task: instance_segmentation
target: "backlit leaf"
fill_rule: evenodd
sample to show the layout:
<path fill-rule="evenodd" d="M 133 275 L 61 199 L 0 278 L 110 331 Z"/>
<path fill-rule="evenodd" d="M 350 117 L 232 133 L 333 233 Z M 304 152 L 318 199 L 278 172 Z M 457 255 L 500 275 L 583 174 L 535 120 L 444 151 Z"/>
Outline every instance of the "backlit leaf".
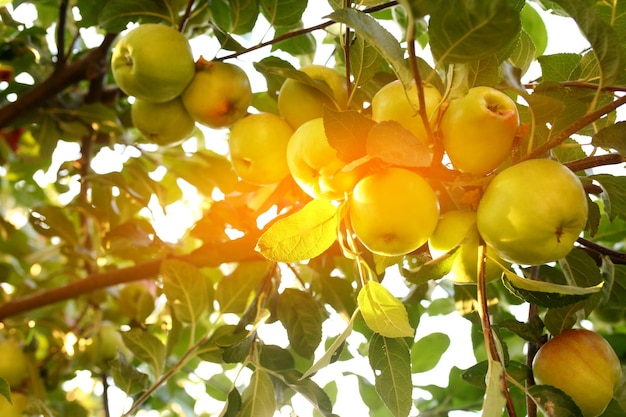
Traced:
<path fill-rule="evenodd" d="M 614 149 L 623 155 L 626 155 L 626 141 L 624 141 L 624 137 L 626 137 L 626 122 L 621 121 L 612 125 L 605 127 L 592 136 L 592 145 L 608 149 Z"/>
<path fill-rule="evenodd" d="M 322 339 L 322 316 L 318 306 L 312 296 L 307 292 L 297 290 L 288 287 L 279 297 L 278 302 L 278 318 L 286 328 L 290 344 L 297 353 L 306 358 L 311 357 Z"/>
<path fill-rule="evenodd" d="M 359 292 L 358 297 L 358 304 L 363 317 L 368 327 L 375 332 L 381 335 L 389 338 L 410 337 L 414 336 L 414 329 L 409 323 L 407 310 L 403 304 L 396 298 L 380 283 L 373 281 L 368 281 Z"/>
<path fill-rule="evenodd" d="M 140 21 L 143 23 L 165 21 L 174 24 L 176 16 L 171 15 L 169 8 L 164 0 L 138 0 L 131 2 L 124 0 L 108 0 L 100 11 L 99 16 L 99 25 L 102 29 L 112 33 L 120 32 L 127 28 L 128 22 L 135 22 Z"/>
<path fill-rule="evenodd" d="M 604 207 L 607 214 L 611 220 L 617 217 L 626 220 L 626 177 L 622 176 L 615 176 L 608 174 L 597 174 L 589 177 L 589 178 L 598 182 L 604 190 L 601 196 L 604 203 Z"/>
<path fill-rule="evenodd" d="M 354 111 L 335 111 L 325 108 L 323 118 L 326 135 L 329 145 L 335 149 L 337 153 L 337 157 L 347 163 L 351 162 L 359 158 L 364 157 L 367 153 L 367 147 L 368 135 L 376 123 L 358 112 Z"/>
<path fill-rule="evenodd" d="M 253 294 L 262 281 L 267 275 L 272 264 L 267 261 L 257 261 L 253 262 L 245 262 L 239 263 L 233 272 L 225 276 L 218 282 L 215 297 L 219 304 L 221 313 L 243 313 L 250 303 Z"/>
<path fill-rule="evenodd" d="M 161 272 L 163 279 L 163 289 L 169 304 L 173 309 L 178 319 L 184 322 L 195 324 L 199 318 L 209 307 L 208 287 L 207 280 L 199 269 L 192 264 L 178 260 L 170 259 L 163 262 L 161 266 Z"/>
<path fill-rule="evenodd" d="M 412 134 L 397 122 L 393 121 L 384 121 L 374 125 L 370 130 L 367 139 L 367 154 L 380 159 L 385 162 L 397 166 L 413 168 L 430 166 L 432 160 L 433 154 L 432 150 L 422 143 Z"/>
<path fill-rule="evenodd" d="M 371 366 L 375 374 L 375 381 L 376 391 L 387 407 L 395 417 L 404 417 L 408 416 L 411 409 L 412 387 L 409 349 L 404 339 L 400 338 L 390 338 L 375 334 L 370 341 L 368 355 Z"/>
<path fill-rule="evenodd" d="M 304 378 L 299 371 L 292 369 L 285 369 L 275 376 L 292 389 L 301 395 L 311 403 L 323 416 L 336 417 L 332 412 L 332 404 L 326 392 L 314 381 L 309 378 Z"/>
<path fill-rule="evenodd" d="M 160 376 L 163 368 L 166 352 L 165 346 L 160 340 L 150 333 L 144 330 L 138 328 L 134 328 L 125 332 L 121 332 L 124 343 L 132 352 L 136 357 L 143 361 L 148 363 L 152 366 L 154 374 L 158 377 Z"/>
<path fill-rule="evenodd" d="M 337 238 L 338 216 L 338 209 L 328 200 L 313 200 L 298 211 L 273 223 L 263 234 L 257 243 L 256 250 L 268 259 L 280 262 L 294 262 L 308 259 L 318 256 L 331 246 Z"/>
<path fill-rule="evenodd" d="M 307 5 L 307 1 L 297 0 L 260 0 L 260 10 L 268 22 L 276 26 L 285 26 L 292 27 L 296 25 L 301 21 L 303 13 Z"/>
<path fill-rule="evenodd" d="M 450 339 L 447 334 L 438 332 L 433 332 L 421 338 L 415 342 L 411 348 L 411 359 L 412 371 L 415 373 L 428 371 L 434 368 L 438 364 L 441 357 L 446 351 L 450 345 Z"/>
<path fill-rule="evenodd" d="M 267 373 L 258 368 L 253 374 L 249 384 L 242 394 L 242 407 L 238 417 L 272 417 L 276 409 L 276 403 L 272 381 Z"/>
<path fill-rule="evenodd" d="M 503 368 L 501 363 L 497 361 L 489 361 L 488 372 L 486 382 L 486 392 L 483 404 L 482 417 L 501 417 L 506 403 L 506 398 L 503 392 L 502 384 L 503 372 Z"/>
<path fill-rule="evenodd" d="M 138 370 L 128 361 L 124 355 L 120 353 L 112 365 L 110 371 L 116 386 L 124 392 L 129 395 L 135 394 L 144 390 L 148 384 L 148 375 Z"/>

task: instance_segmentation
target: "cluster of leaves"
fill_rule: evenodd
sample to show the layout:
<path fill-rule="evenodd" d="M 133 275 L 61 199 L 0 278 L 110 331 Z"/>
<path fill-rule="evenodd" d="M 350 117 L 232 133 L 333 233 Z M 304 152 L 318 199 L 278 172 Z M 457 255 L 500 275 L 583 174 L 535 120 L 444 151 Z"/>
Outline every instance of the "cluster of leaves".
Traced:
<path fill-rule="evenodd" d="M 333 416 L 333 402 L 346 392 L 334 380 L 322 386 L 315 377 L 343 362 L 367 357 L 370 367 L 354 374 L 364 404 L 373 416 L 407 416 L 413 411 L 444 415 L 451 410 L 482 410 L 483 416 L 518 415 L 532 414 L 526 396 L 558 405 L 564 415 L 577 415 L 575 406 L 557 391 L 523 386 L 529 376 L 529 353 L 543 342 L 545 331 L 556 334 L 586 319 L 608 338 L 622 359 L 626 353 L 626 264 L 622 249 L 626 239 L 626 177 L 612 174 L 588 175 L 587 168 L 624 161 L 624 123 L 617 121 L 616 109 L 625 101 L 616 93 L 625 91 L 626 6 L 623 2 L 553 1 L 458 0 L 387 2 L 367 9 L 356 2 L 330 1 L 329 21 L 309 30 L 302 23 L 306 0 L 193 1 L 179 0 L 120 0 L 70 1 L 12 1 L 13 8 L 33 6 L 37 17 L 30 28 L 14 19 L 9 8 L 1 8 L 0 62 L 13 72 L 0 86 L 0 199 L 0 268 L 3 335 L 21 340 L 39 369 L 22 388 L 32 399 L 29 409 L 36 415 L 94 415 L 94 401 L 70 401 L 64 384 L 84 368 L 107 387 L 113 383 L 133 400 L 129 415 L 141 408 L 195 416 L 196 401 L 181 386 L 200 382 L 226 416 L 271 416 L 298 395 L 309 401 L 316 415 Z M 520 269 L 487 286 L 454 286 L 444 278 L 451 263 L 432 264 L 423 249 L 402 258 L 348 257 L 337 242 L 337 209 L 333 205 L 310 201 L 290 178 L 273 187 L 256 187 L 238 180 L 227 157 L 209 149 L 198 131 L 194 148 L 159 148 L 145 142 L 130 124 L 128 99 L 114 85 L 106 61 L 116 34 L 133 22 L 166 22 L 178 26 L 190 38 L 205 36 L 218 40 L 217 59 L 234 59 L 261 46 L 289 55 L 291 60 L 267 56 L 253 66 L 267 81 L 267 92 L 257 93 L 253 105 L 258 111 L 275 111 L 277 93 L 285 77 L 305 79 L 294 68 L 317 57 L 316 32 L 325 31 L 325 42 L 335 46 L 330 62 L 352 77 L 352 91 L 368 100 L 386 82 L 397 77 L 408 85 L 417 76 L 439 87 L 451 99 L 478 85 L 498 86 L 520 96 L 520 116 L 528 129 L 516 149 L 518 159 L 549 153 L 582 175 L 590 195 L 590 218 L 583 243 L 558 264 Z M 434 368 L 451 343 L 446 333 L 434 333 L 414 341 L 413 331 L 422 319 L 443 314 L 459 314 L 471 322 L 474 366 L 468 369 L 451 368 L 448 387 L 414 385 L 412 376 Z M 201 217 L 182 240 L 174 244 L 160 240 L 148 213 L 180 200 L 189 184 L 207 201 Z M 579 54 L 543 55 L 548 36 L 536 7 L 574 19 L 591 46 Z M 414 164 L 438 184 L 444 210 L 470 198 L 482 185 L 431 160 Z M 100 325 L 109 321 L 124 329 L 123 340 L 132 355 L 121 354 L 114 362 L 102 364 L 83 354 Z M 338 143 L 355 134 L 346 118 L 363 115 L 328 114 L 324 121 Z M 385 276 L 398 276 L 409 291 L 401 301 L 385 289 Z M 120 169 L 95 171 L 95 163 L 112 153 L 118 154 Z M 570 138 L 574 133 L 610 155 L 592 156 Z M 626 398 L 618 394 L 604 415 L 624 415 Z M 263 329 L 279 326 L 286 331 L 288 344 L 272 339 Z M 540 65 L 541 77 L 525 84 L 520 81 L 534 62 Z M 528 321 L 516 320 L 511 307 L 531 305 Z M 322 326 L 342 318 L 343 332 L 328 336 Z M 432 53 L 421 60 L 407 52 L 416 42 Z M 382 143 L 372 142 L 380 158 L 393 158 Z M 211 362 L 218 370 L 207 375 L 198 369 Z M 400 28 L 401 40 L 389 34 L 385 25 Z M 264 227 L 258 226 L 274 213 L 282 214 Z M 100 45 L 85 37 L 94 28 Z M 269 29 L 258 38 L 256 26 L 265 24 Z M 350 28 L 349 34 L 335 29 L 334 22 Z M 447 297 L 432 298 L 440 288 Z"/>

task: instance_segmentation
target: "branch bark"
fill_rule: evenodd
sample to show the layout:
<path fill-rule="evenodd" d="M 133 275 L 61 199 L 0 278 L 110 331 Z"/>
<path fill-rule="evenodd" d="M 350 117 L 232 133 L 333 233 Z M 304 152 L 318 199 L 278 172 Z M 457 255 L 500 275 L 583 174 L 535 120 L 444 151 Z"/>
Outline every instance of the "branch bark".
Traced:
<path fill-rule="evenodd" d="M 14 122 L 18 118 L 23 117 L 42 106 L 49 98 L 58 94 L 68 87 L 77 83 L 83 80 L 92 80 L 98 77 L 102 70 L 103 63 L 107 56 L 110 48 L 118 34 L 107 34 L 100 46 L 88 52 L 78 59 L 52 73 L 47 79 L 36 85 L 31 89 L 20 96 L 16 101 L 9 104 L 0 109 L 0 129 L 8 126 Z"/>

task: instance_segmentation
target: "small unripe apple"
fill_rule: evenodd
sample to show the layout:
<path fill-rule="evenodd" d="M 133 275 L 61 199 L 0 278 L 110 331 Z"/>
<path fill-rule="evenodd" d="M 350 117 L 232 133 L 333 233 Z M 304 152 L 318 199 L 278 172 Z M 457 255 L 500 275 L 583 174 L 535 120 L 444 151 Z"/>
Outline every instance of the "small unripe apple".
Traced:
<path fill-rule="evenodd" d="M 197 65 L 198 69 L 190 84 L 186 88 L 182 95 L 183 104 L 193 119 L 206 126 L 216 129 L 229 127 L 246 115 L 253 96 L 249 79 L 244 70 L 234 64 L 217 61 L 206 61 L 201 59 Z"/>
<path fill-rule="evenodd" d="M 267 185 L 277 183 L 289 175 L 289 168 L 287 162 L 287 145 L 292 134 L 293 130 L 289 124 L 278 115 L 270 113 L 260 113 L 247 116 L 235 123 L 230 130 L 229 145 L 231 160 L 236 173 L 245 181 L 259 185 Z"/>
<path fill-rule="evenodd" d="M 566 393 L 578 405 L 584 417 L 596 417 L 603 413 L 613 396 L 621 377 L 621 369 L 620 360 L 611 346 L 604 338 L 595 332 L 584 329 L 571 329 L 563 332 L 554 337 L 540 348 L 535 357 L 532 365 L 534 377 L 537 383 L 556 387 Z"/>
<path fill-rule="evenodd" d="M 349 216 L 354 232 L 358 238 L 371 252 L 385 256 L 398 256 L 408 254 L 425 244 L 435 230 L 439 215 L 439 204 L 436 194 L 426 180 L 416 173 L 403 168 L 391 167 L 375 173 L 360 180 L 355 187 L 350 199 Z"/>
<path fill-rule="evenodd" d="M 371 103 L 372 115 L 372 119 L 377 122 L 388 121 L 396 121 L 403 127 L 409 131 L 424 144 L 428 144 L 429 140 L 427 132 L 419 112 L 419 98 L 415 81 L 407 91 L 400 80 L 394 80 L 381 88 L 374 96 Z M 438 89 L 431 85 L 425 85 L 424 88 L 425 109 L 432 127 L 437 120 L 439 106 L 441 102 L 442 97 Z"/>
<path fill-rule="evenodd" d="M 467 210 L 451 210 L 441 215 L 436 228 L 429 240 L 429 250 L 434 260 L 456 248 L 455 257 L 452 267 L 446 278 L 458 284 L 476 284 L 478 276 L 478 250 L 480 238 L 476 224 L 476 212 Z M 502 271 L 499 265 L 488 257 L 496 258 L 500 263 L 507 263 L 498 257 L 493 248 L 487 246 L 486 275 L 487 283 L 498 279 L 502 276 Z"/>
<path fill-rule="evenodd" d="M 11 387 L 19 387 L 28 375 L 28 359 L 26 355 L 18 344 L 12 340 L 8 339 L 0 341 L 0 377 L 6 380 Z"/>
<path fill-rule="evenodd" d="M 451 101 L 442 116 L 439 125 L 443 146 L 455 169 L 459 171 L 476 175 L 484 175 L 494 170 L 509 157 L 519 125 L 519 117 L 517 108 L 513 100 L 501 91 L 491 87 L 479 86 L 470 89 L 465 96 Z"/>
<path fill-rule="evenodd" d="M 131 116 L 133 124 L 148 141 L 162 146 L 175 145 L 190 137 L 195 128 L 195 121 L 187 112 L 179 96 L 172 100 L 161 103 L 155 103 L 137 99 L 131 104 Z"/>
<path fill-rule="evenodd" d="M 5 417 L 22 417 L 23 413 L 26 408 L 28 404 L 28 397 L 20 392 L 11 391 L 11 399 L 12 403 L 9 402 L 4 395 L 0 395 L 0 416 Z"/>
<path fill-rule="evenodd" d="M 195 67 L 191 48 L 187 39 L 178 31 L 172 27 L 162 24 L 147 23 L 134 28 L 119 40 L 113 49 L 111 61 L 112 72 L 115 80 L 122 91 L 128 95 L 152 102 L 163 102 L 171 100 L 180 95 L 195 75 Z"/>
<path fill-rule="evenodd" d="M 307 121 L 322 117 L 325 107 L 335 110 L 345 110 L 347 103 L 347 90 L 345 77 L 333 68 L 317 65 L 305 65 L 300 70 L 314 80 L 326 83 L 332 93 L 332 97 L 313 86 L 291 78 L 284 81 L 278 96 L 278 107 L 281 115 L 295 130 Z"/>
<path fill-rule="evenodd" d="M 122 336 L 117 326 L 112 323 L 106 322 L 102 322 L 96 332 L 91 339 L 91 343 L 85 347 L 85 355 L 88 360 L 98 366 L 106 368 L 109 362 L 117 358 L 118 354 L 118 349 L 128 359 L 132 358 L 132 352 L 126 346 L 123 341 Z"/>
<path fill-rule="evenodd" d="M 477 211 L 477 226 L 480 234 L 485 241 L 494 248 L 500 257 L 512 263 L 527 265 L 538 265 L 559 260 L 564 257 L 572 250 L 574 243 L 586 225 L 588 210 L 587 198 L 581 181 L 571 170 L 556 161 L 548 159 L 531 159 L 511 166 L 496 175 L 486 189 L 479 203 Z"/>

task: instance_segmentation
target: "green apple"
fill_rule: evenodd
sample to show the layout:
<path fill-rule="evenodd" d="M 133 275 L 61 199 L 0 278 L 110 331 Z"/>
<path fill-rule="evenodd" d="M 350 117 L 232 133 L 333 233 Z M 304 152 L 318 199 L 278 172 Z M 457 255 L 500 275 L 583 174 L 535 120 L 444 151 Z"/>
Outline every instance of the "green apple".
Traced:
<path fill-rule="evenodd" d="M 20 392 L 11 391 L 11 399 L 12 403 L 9 402 L 4 395 L 0 395 L 0 416 L 5 417 L 22 417 L 23 413 L 26 408 L 28 404 L 28 397 Z"/>
<path fill-rule="evenodd" d="M 287 163 L 291 174 L 297 184 L 311 197 L 332 200 L 342 200 L 346 194 L 350 193 L 362 175 L 362 169 L 346 170 L 346 163 L 338 158 L 335 149 L 331 147 L 326 136 L 322 117 L 304 122 L 291 136 L 287 145 Z"/>
<path fill-rule="evenodd" d="M 538 265 L 559 260 L 567 255 L 572 249 L 574 243 L 586 225 L 588 210 L 587 198 L 582 184 L 578 177 L 566 167 L 556 161 L 548 159 L 531 159 L 511 166 L 496 175 L 487 187 L 479 203 L 477 211 L 477 225 L 480 235 L 489 245 L 493 246 L 500 257 L 512 263 L 530 265 Z"/>
<path fill-rule="evenodd" d="M 90 362 L 100 367 L 105 368 L 109 366 L 109 362 L 117 358 L 118 354 L 118 350 L 123 353 L 126 358 L 130 360 L 132 357 L 132 352 L 126 346 L 123 341 L 122 336 L 117 326 L 109 322 L 101 322 L 96 332 L 91 339 L 91 343 L 85 347 L 85 356 Z"/>
<path fill-rule="evenodd" d="M 349 218 L 354 232 L 358 239 L 373 253 L 385 256 L 398 256 L 408 254 L 426 243 L 436 228 L 439 216 L 439 203 L 435 193 L 427 181 L 415 172 L 403 168 L 391 167 L 377 172 L 360 180 L 355 187 L 349 202 Z"/>
<path fill-rule="evenodd" d="M 596 417 L 602 414 L 612 399 L 621 377 L 621 366 L 619 358 L 609 343 L 600 335 L 592 331 L 584 329 L 571 329 L 563 332 L 554 337 L 541 347 L 534 358 L 532 366 L 534 377 L 537 383 L 556 387 L 564 392 L 578 405 L 584 417 Z"/>
<path fill-rule="evenodd" d="M 163 102 L 171 100 L 180 95 L 195 75 L 195 65 L 190 45 L 186 37 L 172 27 L 162 24 L 147 23 L 139 26 L 130 31 L 119 40 L 113 49 L 111 61 L 112 73 L 117 84 L 124 93 L 151 102 Z"/>
<path fill-rule="evenodd" d="M 217 61 L 206 61 L 201 59 L 198 64 L 198 69 L 193 79 L 182 94 L 183 104 L 193 119 L 206 126 L 216 129 L 229 127 L 247 114 L 253 96 L 249 79 L 244 70 L 234 64 Z"/>
<path fill-rule="evenodd" d="M 428 242 L 431 255 L 434 259 L 440 258 L 456 248 L 455 256 L 450 273 L 446 276 L 449 280 L 458 284 L 476 284 L 478 273 L 478 253 L 480 238 L 476 224 L 476 212 L 465 210 L 451 210 L 441 215 L 436 228 Z M 490 282 L 501 278 L 502 272 L 501 268 L 492 260 L 488 258 L 486 262 L 486 281 Z M 496 259 L 502 264 L 507 263 L 499 259 L 493 248 L 487 246 L 487 255 Z"/>
<path fill-rule="evenodd" d="M 519 117 L 517 108 L 513 100 L 501 91 L 491 87 L 479 86 L 470 89 L 465 96 L 451 101 L 441 117 L 439 128 L 441 134 L 443 146 L 454 168 L 462 172 L 477 175 L 484 175 L 494 170 L 509 157 L 519 126 Z"/>
<path fill-rule="evenodd" d="M 377 122 L 388 121 L 395 121 L 409 131 L 424 144 L 428 144 L 429 140 L 426 129 L 422 121 L 419 111 L 419 97 L 415 81 L 407 91 L 400 80 L 394 80 L 381 88 L 374 96 L 371 103 L 372 119 Z M 435 126 L 437 120 L 442 97 L 438 89 L 431 85 L 424 85 L 424 95 L 426 112 L 433 127 Z"/>
<path fill-rule="evenodd" d="M 335 110 L 345 110 L 347 105 L 347 89 L 345 77 L 336 70 L 332 68 L 319 65 L 307 65 L 299 69 L 312 79 L 326 83 L 332 93 L 332 98 L 316 87 L 294 79 L 286 79 L 279 92 L 278 99 L 278 105 L 279 111 L 283 118 L 295 129 L 307 121 L 321 117 L 325 107 Z"/>
<path fill-rule="evenodd" d="M 122 314 L 138 323 L 143 323 L 146 319 L 155 310 L 155 299 L 147 285 L 141 282 L 132 282 L 122 287 L 119 293 L 118 306 L 118 311 Z"/>
<path fill-rule="evenodd" d="M 293 132 L 291 126 L 278 115 L 270 113 L 260 113 L 247 116 L 235 123 L 230 130 L 229 142 L 229 151 L 235 172 L 245 181 L 259 185 L 267 185 L 277 183 L 289 175 L 289 168 L 287 162 L 287 145 Z"/>
<path fill-rule="evenodd" d="M 27 377 L 29 368 L 28 359 L 26 355 L 18 344 L 14 341 L 10 339 L 5 339 L 0 342 L 0 377 L 6 380 L 11 387 L 17 387 L 21 385 Z"/>
<path fill-rule="evenodd" d="M 195 120 L 188 114 L 179 96 L 169 101 L 160 103 L 149 102 L 138 98 L 131 104 L 131 117 L 133 124 L 148 141 L 162 146 L 175 145 L 180 143 L 191 136 L 195 128 Z"/>

